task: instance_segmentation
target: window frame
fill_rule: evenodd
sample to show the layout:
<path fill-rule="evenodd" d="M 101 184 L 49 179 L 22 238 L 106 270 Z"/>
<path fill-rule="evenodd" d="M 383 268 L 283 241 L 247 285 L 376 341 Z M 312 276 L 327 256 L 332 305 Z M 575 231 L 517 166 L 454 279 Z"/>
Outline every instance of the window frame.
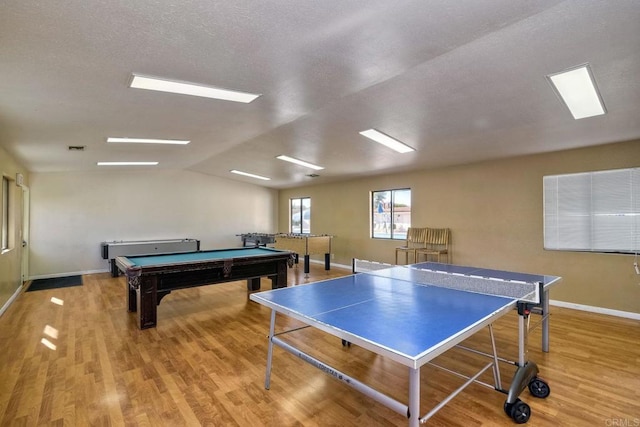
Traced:
<path fill-rule="evenodd" d="M 311 234 L 311 197 L 297 197 L 289 199 L 289 232 L 293 234 Z M 298 221 L 300 226 L 295 230 L 294 219 L 294 215 L 299 215 Z M 298 212 L 293 212 L 297 201 Z M 308 227 L 305 232 L 305 219 L 308 223 Z M 308 218 L 305 218 L 304 211 L 308 212 Z"/>
<path fill-rule="evenodd" d="M 410 187 L 405 187 L 401 188 L 396 188 L 380 190 L 375 190 L 370 192 L 370 238 L 374 239 L 393 240 L 406 240 L 407 229 L 411 227 L 412 205 L 411 201 L 412 197 L 412 191 Z M 396 210 L 398 206 L 397 199 L 397 195 L 401 192 L 408 192 L 408 218 L 408 222 L 399 222 L 401 213 Z M 375 195 L 389 192 L 388 212 L 380 212 L 380 199 Z M 388 224 L 388 235 L 379 235 L 382 233 L 376 233 L 379 218 L 380 213 L 385 215 L 385 230 Z M 406 219 L 407 213 L 405 210 L 404 216 Z M 388 207 L 382 206 L 383 211 Z M 401 223 L 402 227 L 398 227 Z"/>

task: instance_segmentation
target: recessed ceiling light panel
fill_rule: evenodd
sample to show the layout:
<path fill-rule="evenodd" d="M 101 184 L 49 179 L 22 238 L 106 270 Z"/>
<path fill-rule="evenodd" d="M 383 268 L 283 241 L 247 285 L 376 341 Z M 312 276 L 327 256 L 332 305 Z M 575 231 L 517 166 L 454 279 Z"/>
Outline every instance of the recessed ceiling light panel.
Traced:
<path fill-rule="evenodd" d="M 134 74 L 130 83 L 130 88 L 135 88 L 165 92 L 202 97 L 238 102 L 245 103 L 250 103 L 261 95 L 230 90 L 192 83 L 176 81 L 154 77 L 144 76 Z"/>
<path fill-rule="evenodd" d="M 562 101 L 568 107 L 575 120 L 605 114 L 606 110 L 589 65 L 585 64 L 564 71 L 559 73 L 551 74 L 546 76 L 556 93 Z"/>
<path fill-rule="evenodd" d="M 358 132 L 362 135 L 372 140 L 388 147 L 400 153 L 405 153 L 414 151 L 416 150 L 399 141 L 385 134 L 374 129 L 369 129 L 369 130 Z"/>
<path fill-rule="evenodd" d="M 185 145 L 191 142 L 187 140 L 176 140 L 154 139 L 140 138 L 112 137 L 108 137 L 106 142 L 113 143 L 136 143 L 159 144 L 170 144 Z"/>
<path fill-rule="evenodd" d="M 270 180 L 270 178 L 254 174 L 241 171 L 237 170 L 230 170 L 230 172 L 236 174 L 253 178 L 261 180 Z"/>
<path fill-rule="evenodd" d="M 306 167 L 316 170 L 320 170 L 324 169 L 324 167 L 318 166 L 301 160 L 297 159 L 284 155 L 282 155 L 275 157 L 278 159 L 292 163 Z"/>
<path fill-rule="evenodd" d="M 98 167 L 99 166 L 153 166 L 158 164 L 158 162 L 156 161 L 144 162 L 146 161 L 117 161 L 115 162 L 97 162 Z"/>

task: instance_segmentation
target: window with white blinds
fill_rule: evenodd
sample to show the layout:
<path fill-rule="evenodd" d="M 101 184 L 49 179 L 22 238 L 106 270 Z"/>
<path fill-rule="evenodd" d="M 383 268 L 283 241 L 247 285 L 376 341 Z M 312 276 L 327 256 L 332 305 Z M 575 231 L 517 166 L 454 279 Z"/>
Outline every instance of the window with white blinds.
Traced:
<path fill-rule="evenodd" d="M 640 252 L 640 168 L 614 170 L 549 176 L 543 177 L 544 193 L 544 249 L 554 250 L 633 253 Z"/>

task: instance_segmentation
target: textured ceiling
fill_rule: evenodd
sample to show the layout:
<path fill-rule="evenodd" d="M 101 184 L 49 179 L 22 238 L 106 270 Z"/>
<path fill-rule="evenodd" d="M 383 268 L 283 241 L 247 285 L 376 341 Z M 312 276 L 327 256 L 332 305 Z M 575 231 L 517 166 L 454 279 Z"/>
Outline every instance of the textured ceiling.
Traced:
<path fill-rule="evenodd" d="M 158 168 L 183 169 L 278 188 L 319 183 L 383 173 L 440 167 L 502 157 L 567 149 L 640 138 L 640 2 L 636 0 L 597 1 L 431 0 L 216 1 L 206 0 L 161 0 L 138 2 L 115 0 L 67 0 L 63 1 L 5 0 L 0 3 L 0 144 L 32 172 L 98 170 L 97 161 L 159 160 Z M 545 75 L 589 62 L 609 114 L 575 121 L 547 83 Z M 262 94 L 256 101 L 244 104 L 127 88 L 132 72 Z M 372 127 L 410 144 L 417 151 L 400 155 L 357 134 Z M 187 146 L 107 145 L 107 136 L 188 139 L 193 141 Z M 274 159 L 281 153 L 326 167 L 316 179 L 307 177 L 313 170 Z M 232 168 L 270 177 L 272 181 L 257 181 L 228 173 Z M 70 145 L 87 146 L 83 152 L 67 151 Z"/>

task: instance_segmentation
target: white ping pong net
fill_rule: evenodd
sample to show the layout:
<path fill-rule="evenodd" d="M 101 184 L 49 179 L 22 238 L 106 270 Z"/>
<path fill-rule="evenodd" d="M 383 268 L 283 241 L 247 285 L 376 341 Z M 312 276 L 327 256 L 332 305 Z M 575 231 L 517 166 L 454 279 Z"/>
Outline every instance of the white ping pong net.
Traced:
<path fill-rule="evenodd" d="M 414 283 L 422 285 L 428 285 L 442 287 L 470 292 L 516 299 L 521 302 L 540 304 L 541 300 L 540 289 L 540 283 L 481 276 L 419 268 L 414 266 L 400 266 L 363 260 L 353 259 L 353 273 L 361 273 Z"/>

